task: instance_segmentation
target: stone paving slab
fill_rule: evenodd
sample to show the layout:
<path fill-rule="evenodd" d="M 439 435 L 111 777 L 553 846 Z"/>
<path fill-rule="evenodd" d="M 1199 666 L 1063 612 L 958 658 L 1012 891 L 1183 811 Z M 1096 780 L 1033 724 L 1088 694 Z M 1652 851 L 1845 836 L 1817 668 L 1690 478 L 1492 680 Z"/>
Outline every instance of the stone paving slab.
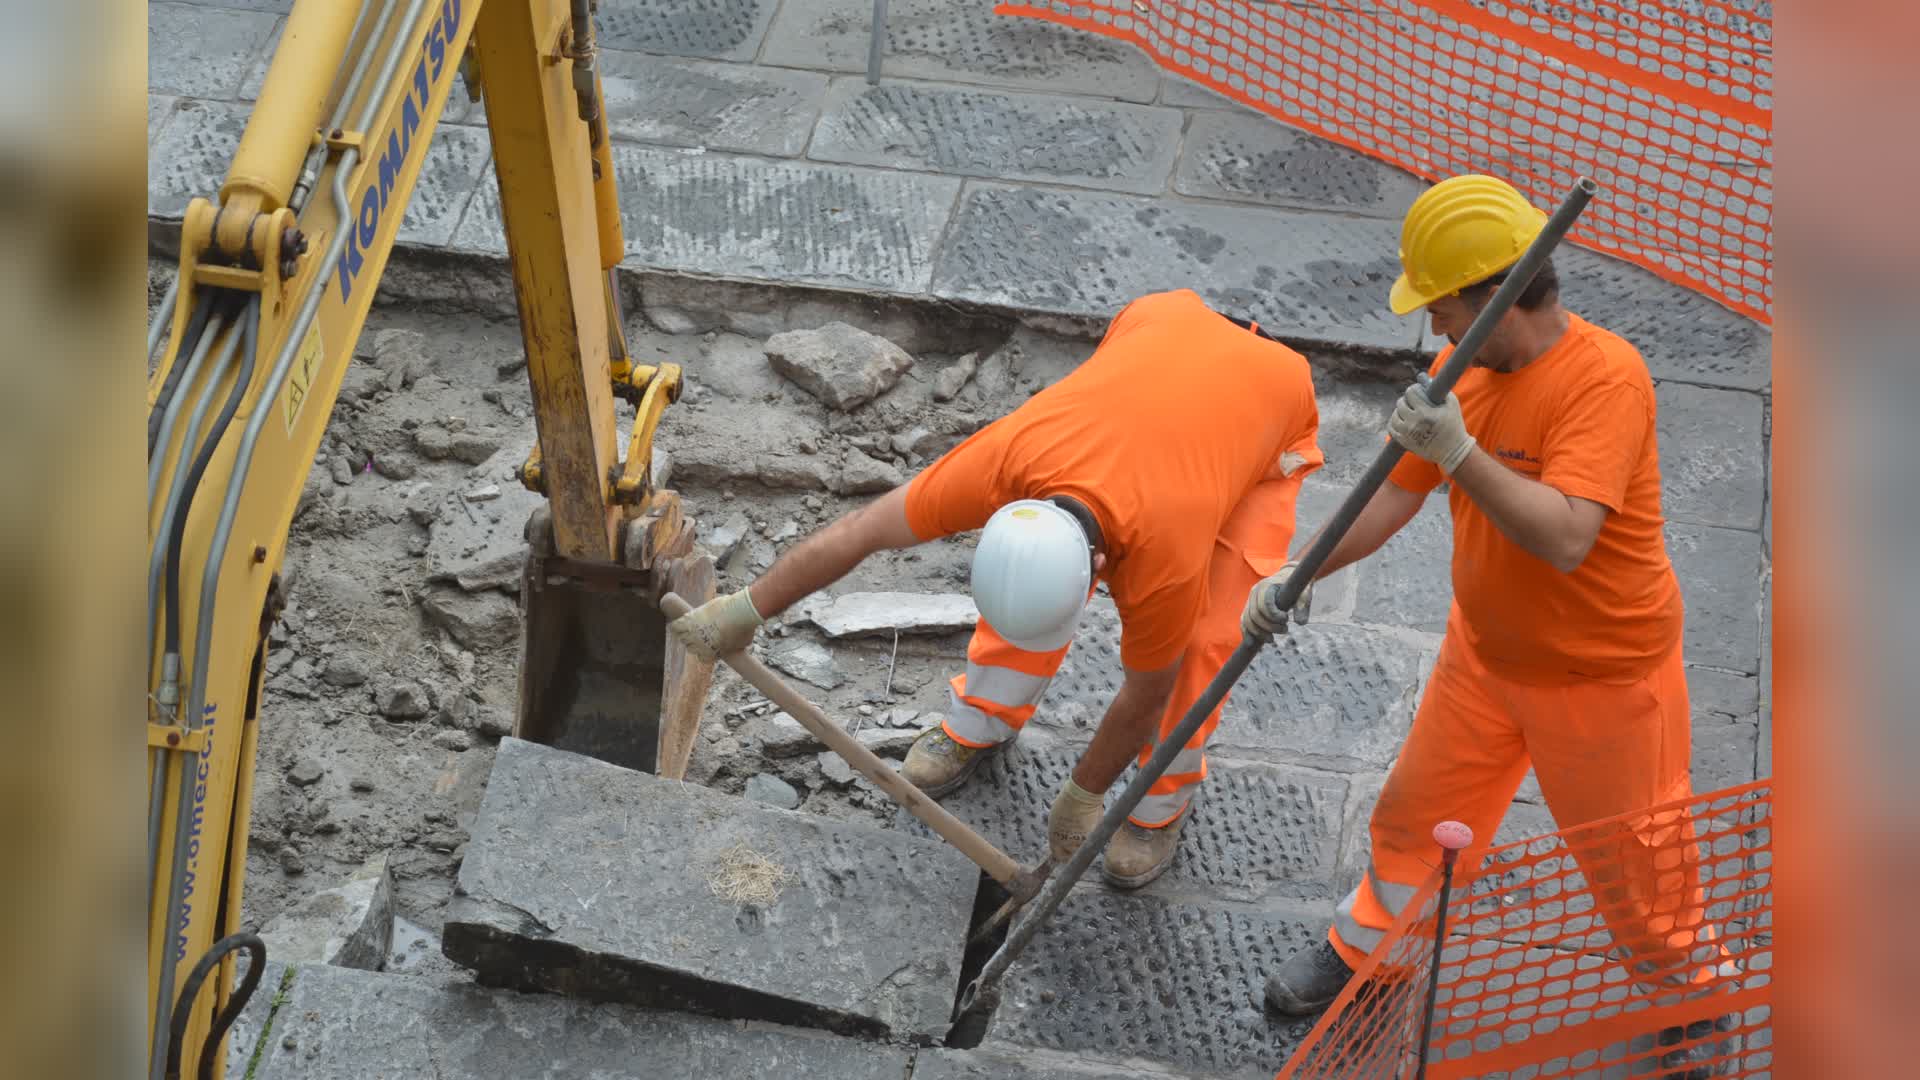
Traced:
<path fill-rule="evenodd" d="M 1345 770 L 1360 765 L 1387 766 L 1410 725 L 1417 692 L 1433 659 L 1432 647 L 1385 630 L 1338 624 L 1314 624 L 1265 648 L 1238 682 L 1225 706 L 1211 745 L 1221 756 Z M 1119 686 L 1122 671 L 1118 656 L 1118 618 L 1110 604 L 1092 605 L 1040 706 L 1050 726 L 1091 732 Z"/>
<path fill-rule="evenodd" d="M 149 3 L 147 7 L 149 92 L 227 100 L 237 95 L 259 56 L 266 51 L 279 18 L 278 14 L 176 3 Z"/>
<path fill-rule="evenodd" d="M 1452 602 L 1451 562 L 1453 546 L 1453 523 L 1446 493 L 1431 493 L 1416 516 L 1377 551 L 1357 565 L 1358 585 L 1354 621 L 1379 625 L 1403 626 L 1435 635 L 1444 632 Z"/>
<path fill-rule="evenodd" d="M 992 3 L 956 3 L 951 0 L 892 0 L 888 9 L 882 76 L 987 84 L 1002 89 L 1035 89 L 1149 103 L 1159 93 L 1160 69 L 1144 52 L 1132 46 L 1041 21 L 994 15 Z M 784 0 L 759 61 L 772 66 L 864 73 L 867 67 L 872 10 L 871 0 Z"/>
<path fill-rule="evenodd" d="M 226 1037 L 226 1075 L 235 1078 L 244 1077 L 269 1020 L 275 1009 L 274 999 L 279 992 L 287 969 L 285 964 L 269 958 L 264 969 L 262 979 L 246 1006 L 235 1020 Z M 236 989 L 246 970 L 246 955 L 243 950 L 236 965 L 234 984 Z"/>
<path fill-rule="evenodd" d="M 1657 430 L 1660 452 L 1664 510 L 1669 520 L 1744 529 L 1758 528 L 1764 504 L 1765 456 L 1762 434 L 1763 402 L 1761 396 L 1669 382 L 1657 386 Z"/>
<path fill-rule="evenodd" d="M 1181 194 L 1277 206 L 1337 210 L 1398 220 L 1428 183 L 1393 166 L 1242 109 L 1233 112 L 1207 111 L 1195 113 L 1187 132 L 1174 188 Z"/>
<path fill-rule="evenodd" d="M 1179 145 L 1183 115 L 1176 110 L 1052 95 L 1003 93 L 976 88 L 887 81 L 873 87 L 862 77 L 845 77 L 835 82 L 807 155 L 812 159 L 1005 180 L 1066 184 L 1146 194 L 1164 191 Z"/>
<path fill-rule="evenodd" d="M 1766 327 L 1731 311 L 1704 296 L 1667 283 L 1651 273 L 1623 261 L 1571 246 L 1555 250 L 1563 301 L 1569 309 L 1626 339 L 1641 352 L 1655 378 L 1756 391 L 1771 384 L 1771 333 Z"/>
<path fill-rule="evenodd" d="M 251 105 L 183 99 L 154 142 L 149 158 L 149 216 L 178 221 L 193 197 L 215 198 L 247 121 Z M 483 176 L 492 184 L 492 171 L 484 131 L 443 124 L 435 132 L 397 235 L 399 244 L 444 245 L 450 241 L 461 214 Z"/>
<path fill-rule="evenodd" d="M 512 738 L 501 743 L 447 914 L 443 947 L 448 957 L 500 984 L 748 1019 L 761 1019 L 899 1039 L 939 1039 L 948 1027 L 968 920 L 980 878 L 976 867 L 946 845 L 887 830 L 789 812 Z M 722 876 L 742 858 L 765 860 L 784 877 L 772 899 L 723 897 Z"/>
<path fill-rule="evenodd" d="M 609 128 L 614 137 L 665 145 L 793 157 L 803 153 L 830 81 L 825 74 L 695 60 L 681 60 L 610 50 L 599 53 Z"/>
<path fill-rule="evenodd" d="M 597 1005 L 565 997 L 486 990 L 457 981 L 306 966 L 297 972 L 254 1080 L 367 1080 L 426 1077 L 443 1080 L 593 1077 L 599 1080 L 703 1080 L 717 1076 L 812 1077 L 827 1080 L 899 1080 L 908 1073 L 908 1050 L 792 1028 L 732 1022 L 617 1005 Z"/>
<path fill-rule="evenodd" d="M 1340 777 L 1297 769 L 1231 763 L 1211 754 L 1209 775 L 1181 835 L 1177 856 L 1166 873 L 1143 891 L 1150 893 L 1183 893 L 1199 887 L 1218 897 L 1325 897 L 1336 855 L 1348 783 Z M 985 765 L 964 787 L 940 799 L 943 806 L 1024 865 L 1033 865 L 1046 854 L 1046 812 L 1080 756 L 1080 742 L 1044 741 L 1027 732 Z M 931 830 L 903 810 L 896 813 L 896 827 L 931 838 Z M 1110 789 L 1108 802 L 1113 801 L 1135 773 L 1131 767 Z M 1085 880 L 1100 881 L 1097 871 Z"/>
<path fill-rule="evenodd" d="M 1004 998 L 988 1028 L 989 1040 L 1053 1050 L 1146 1059 L 1217 1076 L 1271 1078 L 1312 1027 L 1313 1018 L 1292 1021 L 1267 1016 L 1261 1002 L 1265 977 L 1291 953 L 1323 936 L 1327 919 L 1309 904 L 1267 911 L 1226 905 L 1167 905 L 1151 897 L 1082 889 L 1073 892 L 1011 969 L 1003 986 Z"/>
<path fill-rule="evenodd" d="M 1172 288 L 1191 288 L 1221 309 L 1255 319 L 1282 340 L 1404 350 L 1415 342 L 1416 324 L 1390 315 L 1381 300 L 1397 272 L 1397 227 L 1390 222 L 1257 208 L 1175 203 L 1127 196 L 970 182 L 940 251 L 932 291 L 939 297 L 1045 312 L 1108 318 L 1136 296 Z"/>
<path fill-rule="evenodd" d="M 932 275 L 934 247 L 959 189 L 959 179 L 800 162 L 784 162 L 620 144 L 612 149 L 620 193 L 629 267 L 747 279 L 910 294 L 924 292 Z M 489 172 L 453 240 L 457 248 L 505 254 L 497 184 Z"/>
<path fill-rule="evenodd" d="M 760 48 L 780 0 L 600 0 L 595 18 L 598 43 L 602 48 L 737 61 L 752 60 Z"/>
<path fill-rule="evenodd" d="M 1206 1075 L 1169 1070 L 1156 1064 L 1133 1059 L 1113 1060 L 1086 1053 L 1063 1053 L 989 1042 L 974 1050 L 923 1050 L 914 1057 L 913 1080 L 1089 1080 L 1122 1076 L 1176 1080 Z"/>
<path fill-rule="evenodd" d="M 1684 649 L 1688 662 L 1752 674 L 1759 670 L 1759 628 L 1761 552 L 1759 534 L 1671 522 L 1665 529 L 1669 553 L 1679 579 L 1685 607 Z"/>
<path fill-rule="evenodd" d="M 160 132 L 172 115 L 180 99 L 176 96 L 155 93 L 148 96 L 147 113 L 147 131 L 149 148 L 153 145 Z"/>

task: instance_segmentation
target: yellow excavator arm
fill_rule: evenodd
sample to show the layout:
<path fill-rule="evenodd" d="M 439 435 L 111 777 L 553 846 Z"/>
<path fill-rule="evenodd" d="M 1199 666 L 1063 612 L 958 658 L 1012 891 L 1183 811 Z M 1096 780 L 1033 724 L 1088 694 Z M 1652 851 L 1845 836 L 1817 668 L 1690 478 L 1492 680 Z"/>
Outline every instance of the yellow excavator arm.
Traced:
<path fill-rule="evenodd" d="M 149 333 L 149 626 L 149 927 L 150 1077 L 221 1075 L 220 1037 L 246 994 L 232 991 L 237 951 L 262 952 L 257 937 L 239 933 L 252 777 L 268 629 L 281 604 L 276 580 L 295 509 L 440 117 L 463 69 L 469 88 L 482 87 L 539 434 L 522 480 L 547 499 L 528 527 L 531 552 L 522 590 L 526 624 L 517 733 L 674 776 L 684 769 L 694 718 L 712 672 L 669 643 L 656 601 L 668 588 L 690 598 L 712 596 L 712 564 L 696 554 L 675 494 L 651 487 L 651 443 L 661 412 L 679 393 L 677 365 L 634 366 L 626 355 L 614 271 L 625 253 L 594 50 L 592 0 L 299 0 L 289 17 L 257 103 L 215 200 L 195 199 L 183 218 L 177 279 Z M 614 399 L 633 400 L 637 414 L 623 458 Z"/>

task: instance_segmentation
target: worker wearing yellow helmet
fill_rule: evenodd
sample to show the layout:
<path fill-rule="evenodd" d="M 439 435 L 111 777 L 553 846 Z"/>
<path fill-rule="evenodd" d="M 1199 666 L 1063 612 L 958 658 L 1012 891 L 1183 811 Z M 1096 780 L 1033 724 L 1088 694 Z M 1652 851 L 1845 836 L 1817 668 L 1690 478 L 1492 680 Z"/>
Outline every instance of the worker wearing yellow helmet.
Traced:
<path fill-rule="evenodd" d="M 1338 903 L 1327 939 L 1290 957 L 1267 982 L 1266 1000 L 1283 1014 L 1305 1014 L 1328 1006 L 1425 880 L 1436 857 L 1430 829 L 1451 818 L 1490 840 L 1531 763 L 1548 807 L 1561 827 L 1626 814 L 1690 794 L 1688 689 L 1681 660 L 1682 600 L 1664 544 L 1653 385 L 1646 365 L 1630 343 L 1561 306 L 1556 272 L 1549 261 L 1499 322 L 1452 395 L 1433 405 L 1423 387 L 1410 388 L 1391 415 L 1389 434 L 1408 451 L 1318 572 L 1322 577 L 1371 554 L 1415 516 L 1428 493 L 1445 482 L 1453 522 L 1452 603 L 1441 649 L 1407 738 L 1372 812 L 1370 865 L 1358 886 Z M 1544 216 L 1501 179 L 1470 174 L 1442 181 L 1417 198 L 1403 221 L 1400 254 L 1403 270 L 1388 301 L 1396 314 L 1425 309 L 1435 331 L 1456 344 L 1546 222 Z M 1650 916 L 1655 870 L 1622 851 L 1637 899 L 1601 901 L 1611 934 L 1649 967 L 1685 981 L 1714 954 L 1698 908 Z"/>
<path fill-rule="evenodd" d="M 1062 861 L 1076 851 L 1103 813 L 1102 796 L 1131 760 L 1144 760 L 1179 721 L 1239 644 L 1250 589 L 1286 564 L 1301 480 L 1322 462 L 1310 369 L 1304 357 L 1247 323 L 1215 313 L 1190 289 L 1139 297 L 1114 318 L 1097 350 L 1070 374 L 956 446 L 905 484 L 803 540 L 749 587 L 704 605 L 669 625 L 696 655 L 713 656 L 745 647 L 761 622 L 843 576 L 870 554 L 978 529 L 971 588 L 981 616 L 969 645 L 965 671 L 952 679 L 947 716 L 917 736 L 900 771 L 934 798 L 956 789 L 1017 735 L 1036 712 L 1098 580 L 1107 582 L 1120 618 L 1121 686 L 1048 814 L 1049 850 Z M 1207 770 L 1204 746 L 1220 717 L 1217 708 L 1106 846 L 1103 873 L 1118 888 L 1140 887 L 1164 872 Z"/>

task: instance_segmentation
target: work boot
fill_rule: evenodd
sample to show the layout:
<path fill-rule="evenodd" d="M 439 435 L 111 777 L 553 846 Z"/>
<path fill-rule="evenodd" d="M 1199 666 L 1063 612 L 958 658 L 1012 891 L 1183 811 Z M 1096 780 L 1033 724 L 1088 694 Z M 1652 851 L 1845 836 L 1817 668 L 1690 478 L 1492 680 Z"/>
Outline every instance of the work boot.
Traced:
<path fill-rule="evenodd" d="M 1312 946 L 1294 953 L 1266 983 L 1265 998 L 1270 1007 L 1286 1016 L 1306 1016 L 1330 1006 L 1354 974 L 1328 940 L 1322 939 Z"/>
<path fill-rule="evenodd" d="M 1148 828 L 1128 820 L 1114 833 L 1104 852 L 1103 874 L 1108 882 L 1118 889 L 1135 889 L 1150 883 L 1163 873 L 1172 861 L 1180 832 L 1189 816 L 1193 804 L 1191 800 L 1172 821 L 1163 826 Z"/>
<path fill-rule="evenodd" d="M 975 748 L 957 742 L 947 735 L 942 725 L 936 725 L 919 734 L 910 747 L 900 771 L 902 776 L 930 797 L 938 798 L 958 788 L 978 769 L 980 765 L 1004 744 Z"/>

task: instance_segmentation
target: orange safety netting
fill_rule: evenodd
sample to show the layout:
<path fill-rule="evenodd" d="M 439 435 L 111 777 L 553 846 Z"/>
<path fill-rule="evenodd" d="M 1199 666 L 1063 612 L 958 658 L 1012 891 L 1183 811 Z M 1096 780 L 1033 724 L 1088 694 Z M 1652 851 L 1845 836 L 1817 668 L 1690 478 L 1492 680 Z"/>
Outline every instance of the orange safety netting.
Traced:
<path fill-rule="evenodd" d="M 1762 781 L 1508 845 L 1462 852 L 1448 886 L 1437 868 L 1282 1071 L 1278 1080 L 1499 1077 L 1523 1080 L 1617 1077 L 1743 1077 L 1768 1075 L 1771 1069 L 1772 860 L 1770 784 Z M 1434 963 L 1442 894 L 1447 895 L 1445 938 Z M 1433 1002 L 1424 1075 L 1419 1070 L 1430 994 Z"/>
<path fill-rule="evenodd" d="M 1544 210 L 1557 206 L 1580 174 L 1593 177 L 1603 189 L 1570 234 L 1577 243 L 1625 258 L 1766 323 L 1772 320 L 1772 0 L 1027 0 L 997 4 L 1000 14 L 1039 18 L 1135 43 L 1166 68 L 1275 118 L 1433 180 L 1472 171 L 1506 178 Z"/>

